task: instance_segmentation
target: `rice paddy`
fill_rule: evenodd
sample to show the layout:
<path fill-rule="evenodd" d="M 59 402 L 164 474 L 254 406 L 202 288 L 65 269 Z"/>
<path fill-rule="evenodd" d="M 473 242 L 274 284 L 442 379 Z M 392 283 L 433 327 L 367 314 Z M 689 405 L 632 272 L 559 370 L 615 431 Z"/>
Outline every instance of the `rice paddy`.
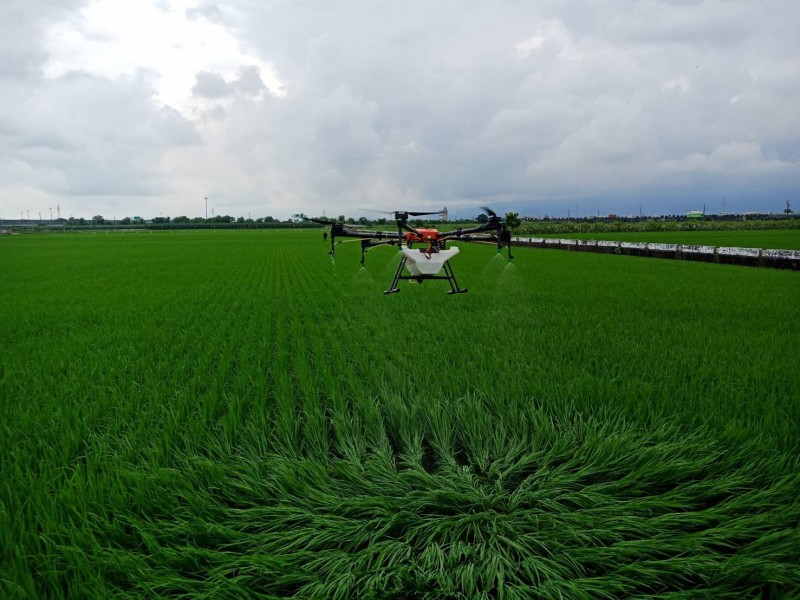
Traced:
<path fill-rule="evenodd" d="M 467 294 L 447 297 L 445 282 L 401 283 L 401 294 L 383 296 L 399 260 L 395 248 L 375 248 L 360 270 L 358 244 L 341 244 L 332 263 L 319 231 L 259 230 L 16 236 L 0 240 L 0 554 L 0 593 L 3 597 L 382 598 L 790 598 L 800 596 L 800 330 L 800 278 L 796 272 L 519 248 L 512 264 L 488 246 L 463 244 L 452 265 Z"/>

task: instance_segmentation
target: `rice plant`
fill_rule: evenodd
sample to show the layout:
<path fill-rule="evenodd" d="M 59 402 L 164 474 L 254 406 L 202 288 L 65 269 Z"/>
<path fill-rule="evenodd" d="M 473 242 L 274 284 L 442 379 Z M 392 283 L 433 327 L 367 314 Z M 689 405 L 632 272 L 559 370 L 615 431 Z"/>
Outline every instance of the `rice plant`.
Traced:
<path fill-rule="evenodd" d="M 793 273 L 521 248 L 513 265 L 483 245 L 464 248 L 453 264 L 468 294 L 450 298 L 432 281 L 383 297 L 398 257 L 392 248 L 375 248 L 360 271 L 355 245 L 343 245 L 332 264 L 316 231 L 195 232 L 23 237 L 0 240 L 3 301 L 0 305 L 0 591 L 10 598 L 110 596 L 301 598 L 701 598 L 794 597 L 800 594 L 799 331 L 800 279 Z"/>

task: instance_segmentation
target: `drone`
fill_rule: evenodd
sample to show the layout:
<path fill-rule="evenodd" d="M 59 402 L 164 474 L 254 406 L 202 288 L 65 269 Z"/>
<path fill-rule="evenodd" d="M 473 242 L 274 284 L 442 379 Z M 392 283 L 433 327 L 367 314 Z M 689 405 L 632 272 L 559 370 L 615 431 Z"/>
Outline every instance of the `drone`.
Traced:
<path fill-rule="evenodd" d="M 511 251 L 511 233 L 504 220 L 488 207 L 481 207 L 488 218 L 486 222 L 476 227 L 441 232 L 433 228 L 414 228 L 408 224 L 409 218 L 430 215 L 446 216 L 446 209 L 436 212 L 396 211 L 386 213 L 394 216 L 398 232 L 362 230 L 337 221 L 310 218 L 309 220 L 330 227 L 330 258 L 334 260 L 336 240 L 343 237 L 360 239 L 361 251 L 361 266 L 365 268 L 365 256 L 367 251 L 378 246 L 396 246 L 402 255 L 391 284 L 384 294 L 393 294 L 401 291 L 398 285 L 401 280 L 407 280 L 411 283 L 421 283 L 427 280 L 447 280 L 450 286 L 449 294 L 467 293 L 468 289 L 459 286 L 449 259 L 460 252 L 457 246 L 446 247 L 449 241 L 460 241 L 496 244 L 498 253 L 507 248 L 509 261 L 513 259 Z"/>

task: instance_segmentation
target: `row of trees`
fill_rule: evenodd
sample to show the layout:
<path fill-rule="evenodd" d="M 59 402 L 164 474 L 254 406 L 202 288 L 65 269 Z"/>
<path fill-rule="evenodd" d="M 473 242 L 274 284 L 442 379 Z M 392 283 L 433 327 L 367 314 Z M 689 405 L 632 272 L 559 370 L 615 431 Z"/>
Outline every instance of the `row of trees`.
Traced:
<path fill-rule="evenodd" d="M 153 218 L 150 222 L 154 224 L 201 224 L 208 223 L 213 224 L 248 223 L 253 224 L 278 223 L 281 221 L 270 216 L 256 218 L 256 219 L 240 217 L 236 218 L 229 215 L 219 215 L 209 218 L 196 217 L 191 218 L 184 215 L 175 217 L 165 217 L 161 216 Z M 136 224 L 136 220 L 126 217 L 120 221 L 122 225 Z"/>
<path fill-rule="evenodd" d="M 517 213 L 509 212 L 504 215 L 507 226 L 517 235 L 578 233 L 664 231 L 734 230 L 751 229 L 800 229 L 800 217 L 773 219 L 756 218 L 732 221 L 714 220 L 631 219 L 605 220 L 586 219 L 578 220 L 554 220 L 522 221 Z M 292 220 L 282 221 L 269 216 L 254 219 L 221 215 L 207 219 L 199 217 L 190 218 L 186 216 L 168 217 L 156 217 L 148 221 L 135 217 L 126 217 L 117 221 L 106 220 L 102 215 L 96 215 L 90 219 L 81 218 L 57 219 L 58 226 L 82 227 L 115 226 L 153 228 L 174 226 L 180 228 L 196 226 L 202 228 L 220 225 L 234 227 L 317 227 L 313 222 Z M 428 226 L 443 229 L 489 221 L 487 215 L 481 214 L 474 219 L 449 221 L 414 219 L 409 221 L 410 226 L 418 228 Z M 344 224 L 389 229 L 395 226 L 394 219 L 380 218 L 372 220 L 362 217 L 357 219 L 340 215 L 336 220 Z"/>
<path fill-rule="evenodd" d="M 90 219 L 70 217 L 66 219 L 58 219 L 54 221 L 60 225 L 86 226 L 95 225 L 122 225 L 153 224 L 157 225 L 176 224 L 271 224 L 308 222 L 306 215 L 293 215 L 293 219 L 282 221 L 271 216 L 255 218 L 234 217 L 229 215 L 218 215 L 210 218 L 181 216 L 174 217 L 166 216 L 160 216 L 145 220 L 140 217 L 125 217 L 121 219 L 107 219 L 101 215 L 95 215 Z M 379 227 L 391 227 L 395 225 L 394 219 L 386 218 L 369 219 L 365 217 L 356 218 L 339 215 L 335 220 L 343 224 Z M 485 223 L 489 220 L 487 214 L 481 213 L 474 219 L 463 219 L 445 222 L 452 223 Z M 518 227 L 521 221 L 517 213 L 509 212 L 505 217 L 510 228 Z M 442 220 L 430 221 L 422 219 L 415 219 L 408 222 L 415 227 L 441 224 Z"/>

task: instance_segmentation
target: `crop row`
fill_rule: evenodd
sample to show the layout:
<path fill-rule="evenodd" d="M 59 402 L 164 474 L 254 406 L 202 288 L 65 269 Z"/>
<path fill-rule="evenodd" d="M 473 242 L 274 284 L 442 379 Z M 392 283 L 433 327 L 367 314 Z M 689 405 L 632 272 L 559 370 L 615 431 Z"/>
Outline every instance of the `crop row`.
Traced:
<path fill-rule="evenodd" d="M 468 294 L 447 297 L 442 281 L 403 285 L 400 295 L 383 296 L 399 259 L 395 248 L 375 248 L 359 270 L 357 244 L 341 244 L 332 263 L 318 232 L 247 231 L 48 236 L 0 240 L 5 302 L 0 305 L 0 410 L 3 454 L 0 458 L 0 584 L 7 597 L 130 595 L 349 597 L 613 597 L 690 592 L 711 598 L 790 594 L 798 590 L 798 435 L 798 281 L 796 273 L 734 269 L 710 265 L 520 249 L 513 264 L 487 246 L 466 246 L 452 264 Z"/>

